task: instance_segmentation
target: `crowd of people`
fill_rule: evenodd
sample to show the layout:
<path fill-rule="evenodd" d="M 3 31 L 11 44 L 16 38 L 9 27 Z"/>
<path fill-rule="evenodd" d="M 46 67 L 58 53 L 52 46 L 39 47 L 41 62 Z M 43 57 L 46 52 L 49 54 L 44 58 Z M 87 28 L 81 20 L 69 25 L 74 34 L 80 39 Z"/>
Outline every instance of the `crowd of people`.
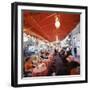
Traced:
<path fill-rule="evenodd" d="M 77 59 L 72 55 L 72 52 L 70 48 L 67 49 L 69 50 L 62 48 L 58 49 L 54 49 L 54 52 L 50 52 L 46 50 L 47 51 L 40 51 L 39 55 L 33 55 L 29 57 L 25 58 L 23 65 L 23 73 L 24 77 L 28 77 L 43 76 L 55 76 L 60 75 L 58 76 L 63 75 L 79 75 L 80 73 L 80 64 L 79 60 L 75 60 Z"/>

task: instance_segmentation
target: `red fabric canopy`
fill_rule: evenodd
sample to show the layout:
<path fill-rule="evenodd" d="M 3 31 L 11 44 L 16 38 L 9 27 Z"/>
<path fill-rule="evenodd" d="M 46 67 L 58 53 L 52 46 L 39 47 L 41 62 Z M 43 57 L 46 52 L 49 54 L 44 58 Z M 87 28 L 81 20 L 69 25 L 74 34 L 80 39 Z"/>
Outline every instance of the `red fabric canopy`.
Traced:
<path fill-rule="evenodd" d="M 27 32 L 30 32 L 30 30 L 35 33 L 41 36 L 47 40 L 51 42 L 51 41 L 55 41 L 56 39 L 56 35 L 58 36 L 60 40 L 63 40 L 76 26 L 80 21 L 80 14 L 70 13 L 64 13 L 60 12 L 62 13 L 47 12 L 39 12 L 27 11 L 23 11 L 23 25 L 25 29 L 29 28 Z M 56 29 L 55 24 L 55 17 L 56 15 L 59 19 L 61 25 L 59 29 Z"/>

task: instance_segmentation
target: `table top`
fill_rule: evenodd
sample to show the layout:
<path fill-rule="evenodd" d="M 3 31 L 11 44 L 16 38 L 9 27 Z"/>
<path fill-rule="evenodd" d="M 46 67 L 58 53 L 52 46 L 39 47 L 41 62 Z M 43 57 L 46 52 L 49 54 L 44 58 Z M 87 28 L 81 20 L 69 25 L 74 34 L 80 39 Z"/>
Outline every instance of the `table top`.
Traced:
<path fill-rule="evenodd" d="M 45 64 L 43 63 L 40 64 L 32 70 L 34 71 L 32 72 L 36 73 L 40 73 L 46 70 L 47 68 Z"/>
<path fill-rule="evenodd" d="M 36 67 L 34 68 L 32 72 L 32 76 L 46 76 L 48 71 L 48 69 L 45 63 L 42 63 L 40 64 Z"/>

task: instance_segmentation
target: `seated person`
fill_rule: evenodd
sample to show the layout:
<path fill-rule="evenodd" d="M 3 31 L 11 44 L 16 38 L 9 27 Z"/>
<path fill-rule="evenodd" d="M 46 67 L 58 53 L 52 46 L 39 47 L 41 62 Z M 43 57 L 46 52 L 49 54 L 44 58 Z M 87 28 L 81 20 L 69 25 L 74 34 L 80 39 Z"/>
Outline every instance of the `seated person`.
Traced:
<path fill-rule="evenodd" d="M 30 57 L 29 57 L 25 59 L 24 66 L 24 72 L 25 76 L 31 76 L 32 70 L 33 67 L 32 62 Z"/>
<path fill-rule="evenodd" d="M 42 50 L 40 53 L 40 56 L 43 60 L 44 56 L 44 52 Z"/>
<path fill-rule="evenodd" d="M 70 75 L 79 75 L 80 73 L 80 64 L 79 63 L 75 61 L 71 61 L 68 65 Z"/>
<path fill-rule="evenodd" d="M 53 57 L 54 61 L 53 65 L 54 65 L 55 74 L 58 75 L 67 75 L 68 73 L 66 66 L 65 66 L 61 56 L 58 54 L 54 56 Z"/>
<path fill-rule="evenodd" d="M 71 55 L 70 55 L 65 59 L 69 62 L 74 61 L 74 57 Z"/>
<path fill-rule="evenodd" d="M 32 55 L 31 58 L 33 65 L 33 67 L 36 67 L 38 65 L 40 58 L 36 55 Z"/>

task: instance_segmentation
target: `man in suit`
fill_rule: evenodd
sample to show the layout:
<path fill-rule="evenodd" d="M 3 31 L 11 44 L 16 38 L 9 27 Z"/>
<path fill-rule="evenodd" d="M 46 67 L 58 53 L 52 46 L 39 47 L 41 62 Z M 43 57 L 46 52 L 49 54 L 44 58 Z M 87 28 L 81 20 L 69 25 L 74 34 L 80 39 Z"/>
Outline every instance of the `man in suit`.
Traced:
<path fill-rule="evenodd" d="M 67 69 L 64 64 L 62 58 L 59 54 L 58 52 L 55 56 L 54 54 L 53 61 L 54 59 L 55 71 L 56 75 L 67 75 Z"/>

